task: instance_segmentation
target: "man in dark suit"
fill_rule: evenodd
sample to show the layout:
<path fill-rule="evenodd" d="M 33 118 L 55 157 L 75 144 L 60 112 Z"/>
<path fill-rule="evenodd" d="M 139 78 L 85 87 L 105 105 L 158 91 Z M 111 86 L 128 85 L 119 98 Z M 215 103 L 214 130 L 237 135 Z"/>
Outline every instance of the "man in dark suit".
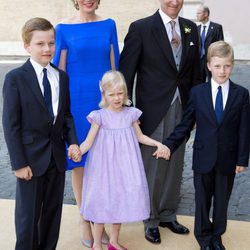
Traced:
<path fill-rule="evenodd" d="M 200 75 L 199 42 L 197 27 L 193 22 L 184 18 L 178 16 L 183 4 L 183 0 L 160 0 L 160 9 L 153 15 L 143 19 L 136 21 L 131 24 L 127 35 L 125 39 L 124 47 L 120 57 L 120 71 L 124 74 L 127 84 L 130 98 L 133 92 L 135 75 L 137 74 L 135 93 L 135 105 L 143 111 L 141 119 L 141 126 L 143 133 L 157 140 L 161 141 L 169 135 L 181 118 L 182 109 L 185 107 L 191 87 L 201 82 Z M 175 152 L 170 162 L 162 160 L 157 160 L 152 157 L 153 152 L 153 148 L 146 146 L 141 147 L 149 188 L 151 208 L 150 218 L 144 222 L 145 226 L 145 235 L 146 239 L 153 243 L 160 243 L 161 241 L 158 226 L 167 227 L 175 233 L 186 234 L 190 231 L 176 220 L 176 211 L 178 207 L 181 181 L 182 177 L 185 142 L 182 147 Z"/>
<path fill-rule="evenodd" d="M 200 35 L 200 54 L 201 62 L 202 78 L 202 82 L 205 82 L 211 78 L 211 72 L 208 70 L 207 65 L 207 54 L 208 48 L 210 44 L 217 41 L 224 40 L 223 29 L 221 24 L 216 23 L 209 20 L 210 11 L 208 7 L 201 4 L 197 10 L 197 20 L 202 23 L 198 26 L 198 31 Z"/>
<path fill-rule="evenodd" d="M 170 149 L 171 153 L 175 151 L 192 129 L 196 122 L 196 131 L 193 149 L 193 164 L 195 195 L 195 225 L 194 230 L 195 236 L 202 250 L 225 250 L 221 238 L 222 234 L 226 231 L 228 202 L 232 191 L 235 173 L 243 172 L 248 165 L 249 156 L 250 134 L 250 117 L 249 94 L 248 90 L 232 82 L 229 78 L 233 68 L 233 51 L 230 45 L 221 40 L 210 45 L 208 52 L 208 66 L 212 73 L 212 78 L 208 83 L 197 86 L 192 89 L 189 101 L 181 122 L 174 131 L 164 142 Z M 213 198 L 213 209 L 212 222 L 209 217 L 211 208 Z"/>
<path fill-rule="evenodd" d="M 68 78 L 66 74 L 49 63 L 54 52 L 54 29 L 51 23 L 42 18 L 33 18 L 25 23 L 22 33 L 25 47 L 31 56 L 22 66 L 13 70 L 6 74 L 3 89 L 3 124 L 4 134 L 10 157 L 12 168 L 17 178 L 16 191 L 15 223 L 16 229 L 16 250 L 56 249 L 59 233 L 63 199 L 66 164 L 66 157 L 65 140 L 69 146 L 68 156 L 79 153 L 78 143 L 70 110 L 70 105 L 68 83 Z M 74 160 L 80 160 L 80 156 Z"/>

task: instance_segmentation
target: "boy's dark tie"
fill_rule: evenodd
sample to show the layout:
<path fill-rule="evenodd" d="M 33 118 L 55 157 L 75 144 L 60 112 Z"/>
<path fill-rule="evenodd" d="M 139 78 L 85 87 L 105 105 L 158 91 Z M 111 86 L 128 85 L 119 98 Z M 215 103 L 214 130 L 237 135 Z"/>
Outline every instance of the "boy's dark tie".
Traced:
<path fill-rule="evenodd" d="M 205 54 L 205 37 L 206 31 L 206 27 L 204 24 L 201 36 L 201 49 L 200 53 L 201 59 Z"/>
<path fill-rule="evenodd" d="M 215 111 L 218 123 L 221 123 L 222 118 L 223 114 L 223 104 L 222 89 L 220 85 L 218 88 L 218 90 L 215 102 Z"/>
<path fill-rule="evenodd" d="M 44 95 L 44 99 L 50 115 L 53 119 L 54 117 L 52 105 L 52 99 L 51 88 L 50 83 L 47 76 L 47 69 L 45 68 L 44 67 L 43 72 L 44 76 L 43 77 Z"/>

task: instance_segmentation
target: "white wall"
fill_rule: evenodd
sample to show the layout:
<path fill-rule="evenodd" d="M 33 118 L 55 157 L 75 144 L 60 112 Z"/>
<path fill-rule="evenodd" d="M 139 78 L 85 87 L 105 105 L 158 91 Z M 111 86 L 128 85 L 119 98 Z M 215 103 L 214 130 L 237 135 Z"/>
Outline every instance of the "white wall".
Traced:
<path fill-rule="evenodd" d="M 229 42 L 233 45 L 236 59 L 243 59 L 250 60 L 250 24 L 249 19 L 250 11 L 249 13 L 250 7 L 250 1 L 248 0 L 228 1 L 224 0 L 219 1 L 207 0 L 204 3 L 209 6 L 211 11 L 211 20 L 217 21 L 223 25 L 225 36 L 225 40 Z"/>
<path fill-rule="evenodd" d="M 250 60 L 250 24 L 249 20 L 250 10 L 250 0 L 240 0 L 236 1 L 224 0 L 184 0 L 184 7 L 180 15 L 196 21 L 196 12 L 198 5 L 202 2 L 209 6 L 211 13 L 211 20 L 222 24 L 224 29 L 225 40 L 231 43 L 235 50 L 236 59 L 245 59 Z M 32 17 L 38 16 L 48 18 L 54 25 L 62 20 L 74 14 L 75 10 L 72 4 L 71 0 L 52 0 L 48 1 L 20 0 L 11 0 L 13 1 L 0 0 L 0 53 L 3 49 L 7 53 L 13 48 L 1 49 L 1 44 L 9 44 L 11 41 L 16 47 L 20 46 L 15 43 L 21 41 L 20 30 L 26 20 Z M 159 0 L 101 0 L 101 4 L 97 12 L 100 15 L 104 17 L 110 17 L 116 20 L 118 32 L 118 39 L 122 43 L 127 31 L 130 23 L 135 20 L 152 14 L 159 8 Z"/>

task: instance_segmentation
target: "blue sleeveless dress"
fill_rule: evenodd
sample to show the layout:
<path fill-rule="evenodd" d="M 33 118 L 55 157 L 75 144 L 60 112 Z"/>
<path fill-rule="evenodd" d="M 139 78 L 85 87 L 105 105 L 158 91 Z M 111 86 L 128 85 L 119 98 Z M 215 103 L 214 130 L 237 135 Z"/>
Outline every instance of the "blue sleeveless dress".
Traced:
<path fill-rule="evenodd" d="M 86 117 L 91 111 L 98 109 L 98 104 L 101 100 L 101 96 L 99 88 L 99 82 L 106 71 L 111 70 L 110 55 L 111 45 L 113 45 L 116 69 L 118 69 L 119 53 L 116 25 L 113 19 L 107 19 L 105 20 L 87 23 L 69 24 L 63 24 L 61 23 L 56 26 L 56 34 L 55 53 L 53 63 L 58 66 L 62 49 L 63 50 L 67 50 L 67 54 L 66 71 L 69 76 L 69 82 L 71 105 L 71 111 L 74 118 L 78 140 L 80 144 L 86 137 L 91 125 L 87 122 Z M 86 155 L 85 155 L 80 163 L 75 163 L 71 160 L 68 160 L 68 170 L 85 165 Z"/>

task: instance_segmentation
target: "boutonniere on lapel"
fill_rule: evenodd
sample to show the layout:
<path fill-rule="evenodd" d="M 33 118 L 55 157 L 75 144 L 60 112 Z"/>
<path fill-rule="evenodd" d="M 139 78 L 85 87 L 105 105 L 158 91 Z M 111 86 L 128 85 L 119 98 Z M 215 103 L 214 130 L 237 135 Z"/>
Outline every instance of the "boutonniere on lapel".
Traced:
<path fill-rule="evenodd" d="M 189 26 L 185 25 L 184 26 L 184 34 L 190 34 L 191 32 L 191 28 Z"/>

